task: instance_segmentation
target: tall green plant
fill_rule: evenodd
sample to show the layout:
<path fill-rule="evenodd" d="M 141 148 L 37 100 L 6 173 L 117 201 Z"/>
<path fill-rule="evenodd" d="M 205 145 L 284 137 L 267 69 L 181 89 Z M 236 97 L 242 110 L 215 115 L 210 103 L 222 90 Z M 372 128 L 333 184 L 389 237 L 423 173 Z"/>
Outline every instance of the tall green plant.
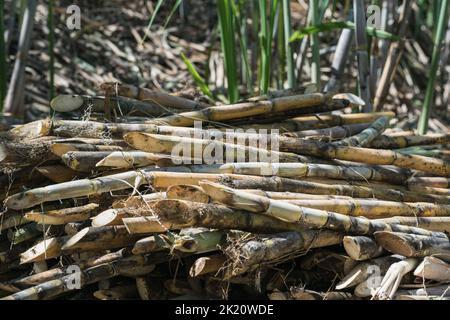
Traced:
<path fill-rule="evenodd" d="M 424 134 L 428 131 L 428 127 L 429 117 L 434 99 L 435 82 L 439 65 L 441 45 L 447 24 L 448 14 L 448 0 L 441 0 L 441 3 L 434 41 L 433 51 L 429 76 L 422 112 L 420 116 L 418 126 L 418 130 L 420 134 Z"/>
<path fill-rule="evenodd" d="M 290 0 L 282 0 L 283 11 L 284 43 L 284 50 L 286 62 L 287 74 L 288 84 L 289 88 L 294 88 L 296 83 L 293 56 L 291 44 L 289 40 L 292 32 L 291 25 L 291 19 Z"/>
<path fill-rule="evenodd" d="M 47 24 L 49 32 L 48 38 L 49 46 L 49 100 L 53 99 L 54 95 L 54 41 L 55 37 L 54 36 L 54 13 L 53 15 L 54 0 L 49 0 L 48 3 L 48 11 Z"/>
<path fill-rule="evenodd" d="M 312 50 L 311 76 L 311 81 L 316 84 L 317 91 L 321 91 L 320 74 L 320 64 L 319 45 L 319 41 L 317 33 L 313 33 L 310 39 L 310 43 Z M 319 23 L 319 15 L 318 0 L 311 0 L 309 9 L 311 18 L 311 25 L 316 27 Z"/>
<path fill-rule="evenodd" d="M 234 34 L 235 36 L 235 25 L 232 12 L 231 0 L 218 0 L 217 5 L 221 38 L 221 45 L 225 63 L 225 70 L 227 77 L 228 95 L 230 103 L 233 103 L 239 100 L 238 80 L 236 66 L 236 50 Z"/>
<path fill-rule="evenodd" d="M 236 26 L 237 34 L 240 46 L 240 53 L 242 58 L 241 62 L 241 66 L 242 82 L 246 84 L 248 93 L 253 93 L 253 82 L 251 68 L 248 56 L 248 41 L 246 15 L 246 0 L 238 0 L 237 5 L 231 0 L 231 6 Z"/>
<path fill-rule="evenodd" d="M 269 84 L 270 68 L 270 53 L 271 35 L 268 29 L 267 16 L 267 2 L 264 0 L 259 0 L 258 4 L 259 6 L 260 28 L 259 34 L 260 52 L 260 90 L 262 94 L 267 93 Z"/>
<path fill-rule="evenodd" d="M 4 6 L 4 0 L 0 0 L 0 113 L 3 108 L 3 104 L 6 94 L 7 89 L 6 88 L 6 54 L 5 49 L 4 28 L 5 25 L 4 20 L 4 14 L 3 10 Z"/>

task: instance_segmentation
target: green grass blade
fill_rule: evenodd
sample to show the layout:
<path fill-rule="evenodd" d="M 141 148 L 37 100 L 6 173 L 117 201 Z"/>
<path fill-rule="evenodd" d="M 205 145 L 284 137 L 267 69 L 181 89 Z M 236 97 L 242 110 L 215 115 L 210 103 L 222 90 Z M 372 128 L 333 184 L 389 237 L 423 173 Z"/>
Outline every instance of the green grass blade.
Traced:
<path fill-rule="evenodd" d="M 236 51 L 234 38 L 235 32 L 232 10 L 230 0 L 218 0 L 217 5 L 219 20 L 221 39 L 221 45 L 225 63 L 225 69 L 227 77 L 228 95 L 230 103 L 233 103 L 239 100 L 238 81 L 236 63 Z"/>
<path fill-rule="evenodd" d="M 209 97 L 209 98 L 214 99 L 214 98 L 206 82 L 200 75 L 197 71 L 195 67 L 183 53 L 181 53 L 181 56 L 188 69 L 189 72 L 193 78 L 197 85 L 203 93 L 204 94 Z"/>
<path fill-rule="evenodd" d="M 165 23 L 163 27 L 163 29 L 167 29 L 166 28 L 172 17 L 175 12 L 178 8 L 182 2 L 184 0 L 177 0 L 171 10 L 168 17 L 166 19 Z"/>
<path fill-rule="evenodd" d="M 153 24 L 155 18 L 160 8 L 164 1 L 165 0 L 158 0 L 153 13 L 150 19 L 141 42 L 140 45 L 142 45 L 145 41 L 147 37 L 151 27 Z"/>
<path fill-rule="evenodd" d="M 448 14 L 448 0 L 442 0 L 440 8 L 439 17 L 437 24 L 435 36 L 430 70 L 425 97 L 423 108 L 420 116 L 418 124 L 418 128 L 419 134 L 426 134 L 428 130 L 428 123 L 431 110 L 434 99 L 435 82 L 439 65 L 441 45 L 447 24 Z"/>
<path fill-rule="evenodd" d="M 253 93 L 253 88 L 252 75 L 251 68 L 248 56 L 247 33 L 246 21 L 245 20 L 244 10 L 245 0 L 240 0 L 237 5 L 231 0 L 231 7 L 234 19 L 236 25 L 236 29 L 238 30 L 237 34 L 239 42 L 242 59 L 242 68 L 243 66 L 242 74 L 243 82 L 247 85 L 247 89 L 248 93 Z"/>

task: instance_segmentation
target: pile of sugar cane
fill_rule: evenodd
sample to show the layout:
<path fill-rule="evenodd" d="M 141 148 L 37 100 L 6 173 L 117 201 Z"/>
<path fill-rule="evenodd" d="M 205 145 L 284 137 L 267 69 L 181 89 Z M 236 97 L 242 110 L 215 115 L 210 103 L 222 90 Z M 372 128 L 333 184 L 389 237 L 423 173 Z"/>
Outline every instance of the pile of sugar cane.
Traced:
<path fill-rule="evenodd" d="M 0 294 L 5 299 L 170 299 L 174 298 L 199 299 L 236 298 L 305 299 L 443 299 L 450 296 L 450 243 L 447 233 L 450 229 L 450 191 L 449 132 L 423 135 L 388 128 L 392 113 L 348 113 L 364 103 L 352 94 L 329 94 L 281 91 L 231 105 L 209 106 L 202 102 L 122 84 L 105 83 L 101 87 L 106 96 L 59 96 L 51 102 L 57 117 L 21 125 L 2 133 L 0 146 L 1 182 L 4 210 L 0 217 Z M 249 143 L 263 137 L 267 143 L 266 148 Z"/>

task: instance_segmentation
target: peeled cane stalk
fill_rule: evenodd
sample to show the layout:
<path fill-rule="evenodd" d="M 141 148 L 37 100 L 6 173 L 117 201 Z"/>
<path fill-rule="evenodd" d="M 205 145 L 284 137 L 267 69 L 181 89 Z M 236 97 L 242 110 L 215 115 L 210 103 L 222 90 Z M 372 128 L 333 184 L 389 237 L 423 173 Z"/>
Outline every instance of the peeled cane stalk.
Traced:
<path fill-rule="evenodd" d="M 148 209 L 145 205 L 143 208 L 132 208 L 128 207 L 113 209 L 108 209 L 100 213 L 92 218 L 91 225 L 94 227 L 98 227 L 119 225 L 123 225 L 122 218 L 141 216 L 145 216 L 149 215 Z M 150 206 L 152 201 L 147 201 L 146 205 Z"/>
<path fill-rule="evenodd" d="M 446 234 L 437 232 L 431 232 L 424 229 L 393 224 L 388 224 L 380 222 L 375 223 L 369 219 L 356 217 L 350 217 L 337 213 L 297 206 L 289 203 L 243 192 L 219 184 L 206 181 L 201 181 L 200 185 L 210 197 L 217 201 L 228 205 L 232 207 L 257 213 L 261 213 L 287 221 L 296 222 L 306 227 L 317 228 L 327 228 L 348 233 L 355 235 L 370 235 L 377 231 L 387 230 L 391 230 L 407 232 L 423 235 L 431 235 L 446 239 Z"/>
<path fill-rule="evenodd" d="M 260 265 L 265 264 L 273 264 L 294 255 L 309 249 L 328 246 L 340 243 L 343 240 L 341 235 L 332 231 L 324 231 L 306 230 L 300 233 L 294 232 L 281 233 L 269 236 L 249 240 L 234 244 L 224 250 L 231 264 L 227 266 L 227 277 L 236 276 Z"/>
<path fill-rule="evenodd" d="M 376 291 L 372 298 L 378 300 L 389 300 L 393 298 L 397 290 L 404 275 L 405 275 L 414 269 L 418 265 L 419 261 L 413 258 L 408 258 L 401 261 L 395 263 L 390 266 L 385 275 L 379 287 Z"/>
<path fill-rule="evenodd" d="M 31 122 L 21 125 L 16 126 L 8 131 L 8 137 L 13 140 L 26 139 L 33 139 L 46 136 L 50 134 L 52 125 L 50 118 L 45 120 L 40 120 Z"/>
<path fill-rule="evenodd" d="M 371 238 L 363 236 L 345 236 L 343 240 L 344 249 L 349 256 L 353 259 L 359 261 L 367 260 L 381 256 L 384 252 L 383 248 L 381 247 Z"/>
<path fill-rule="evenodd" d="M 165 232 L 171 228 L 174 229 L 180 229 L 188 226 L 175 226 L 169 223 L 165 223 L 161 222 L 159 218 L 155 216 L 147 216 L 145 217 L 138 217 L 124 218 L 122 219 L 123 223 L 127 229 L 130 234 L 144 234 L 157 233 L 161 233 Z"/>
<path fill-rule="evenodd" d="M 50 145 L 50 149 L 55 156 L 61 157 L 68 152 L 72 151 L 89 152 L 105 152 L 120 151 L 124 149 L 123 147 L 114 145 L 98 145 L 82 143 L 63 143 L 57 142 Z"/>
<path fill-rule="evenodd" d="M 380 219 L 376 219 L 373 221 L 379 221 L 391 224 L 399 224 L 412 226 L 416 226 L 427 230 L 443 232 L 449 233 L 450 229 L 450 217 L 400 217 L 395 217 Z"/>
<path fill-rule="evenodd" d="M 366 280 L 373 275 L 380 275 L 385 274 L 389 267 L 394 263 L 400 260 L 400 257 L 396 256 L 386 256 L 378 258 L 359 263 L 356 267 L 351 270 L 336 286 L 336 290 L 342 290 L 348 288 L 353 287 L 361 283 Z"/>
<path fill-rule="evenodd" d="M 209 274 L 215 274 L 219 272 L 219 271 L 224 265 L 226 261 L 226 256 L 220 253 L 221 254 L 216 254 L 205 257 L 201 257 L 196 260 L 195 261 L 190 268 L 189 275 L 192 277 L 197 277 Z"/>
<path fill-rule="evenodd" d="M 450 241 L 446 238 L 428 236 L 398 232 L 381 231 L 374 234 L 376 242 L 386 250 L 407 257 L 424 257 L 430 255 L 436 255 L 441 254 L 443 255 L 450 254 Z"/>
<path fill-rule="evenodd" d="M 420 278 L 425 279 L 432 280 L 440 282 L 450 282 L 450 264 L 434 256 L 426 256 L 422 261 L 417 267 L 414 272 L 414 275 Z"/>
<path fill-rule="evenodd" d="M 49 225 L 61 225 L 66 224 L 72 222 L 84 221 L 88 219 L 91 215 L 100 205 L 93 203 L 91 203 L 86 205 L 78 207 L 68 208 L 57 210 L 46 211 L 42 212 L 36 211 L 27 212 L 24 217 L 29 221 L 33 221 L 40 224 Z"/>
<path fill-rule="evenodd" d="M 389 120 L 387 117 L 380 117 L 375 121 L 367 128 L 361 132 L 353 136 L 344 139 L 334 143 L 335 145 L 340 146 L 354 146 L 365 147 L 371 144 L 371 142 L 383 132 L 388 124 Z"/>
<path fill-rule="evenodd" d="M 39 261 L 43 261 L 57 257 L 62 254 L 61 248 L 64 244 L 70 237 L 68 236 L 64 236 L 62 237 L 56 237 L 45 239 L 30 248 L 24 252 L 20 256 L 20 263 L 22 264 L 34 262 Z"/>
<path fill-rule="evenodd" d="M 141 167 L 158 164 L 158 165 L 167 166 L 174 165 L 174 162 L 172 161 L 172 157 L 166 155 L 160 154 L 151 153 L 139 151 L 120 151 L 118 152 L 112 152 L 97 163 L 95 167 L 110 167 L 127 169 L 128 168 Z M 183 159 L 177 158 L 179 163 L 183 161 Z M 189 157 L 184 160 L 191 160 Z"/>

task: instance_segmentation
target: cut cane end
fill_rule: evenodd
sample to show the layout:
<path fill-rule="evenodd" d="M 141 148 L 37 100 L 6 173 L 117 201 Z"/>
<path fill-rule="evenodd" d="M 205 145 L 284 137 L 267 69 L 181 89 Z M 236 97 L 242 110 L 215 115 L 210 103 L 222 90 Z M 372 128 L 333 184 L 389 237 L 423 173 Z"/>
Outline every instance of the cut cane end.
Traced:
<path fill-rule="evenodd" d="M 405 242 L 403 238 L 391 232 L 380 231 L 375 233 L 374 236 L 378 244 L 388 251 L 397 254 L 407 257 L 411 257 L 414 253 L 414 250 L 410 247 L 408 243 Z"/>
<path fill-rule="evenodd" d="M 70 112 L 78 109 L 83 105 L 84 101 L 84 100 L 81 96 L 73 95 L 59 95 L 57 96 L 51 100 L 50 105 L 52 109 L 58 112 Z"/>

